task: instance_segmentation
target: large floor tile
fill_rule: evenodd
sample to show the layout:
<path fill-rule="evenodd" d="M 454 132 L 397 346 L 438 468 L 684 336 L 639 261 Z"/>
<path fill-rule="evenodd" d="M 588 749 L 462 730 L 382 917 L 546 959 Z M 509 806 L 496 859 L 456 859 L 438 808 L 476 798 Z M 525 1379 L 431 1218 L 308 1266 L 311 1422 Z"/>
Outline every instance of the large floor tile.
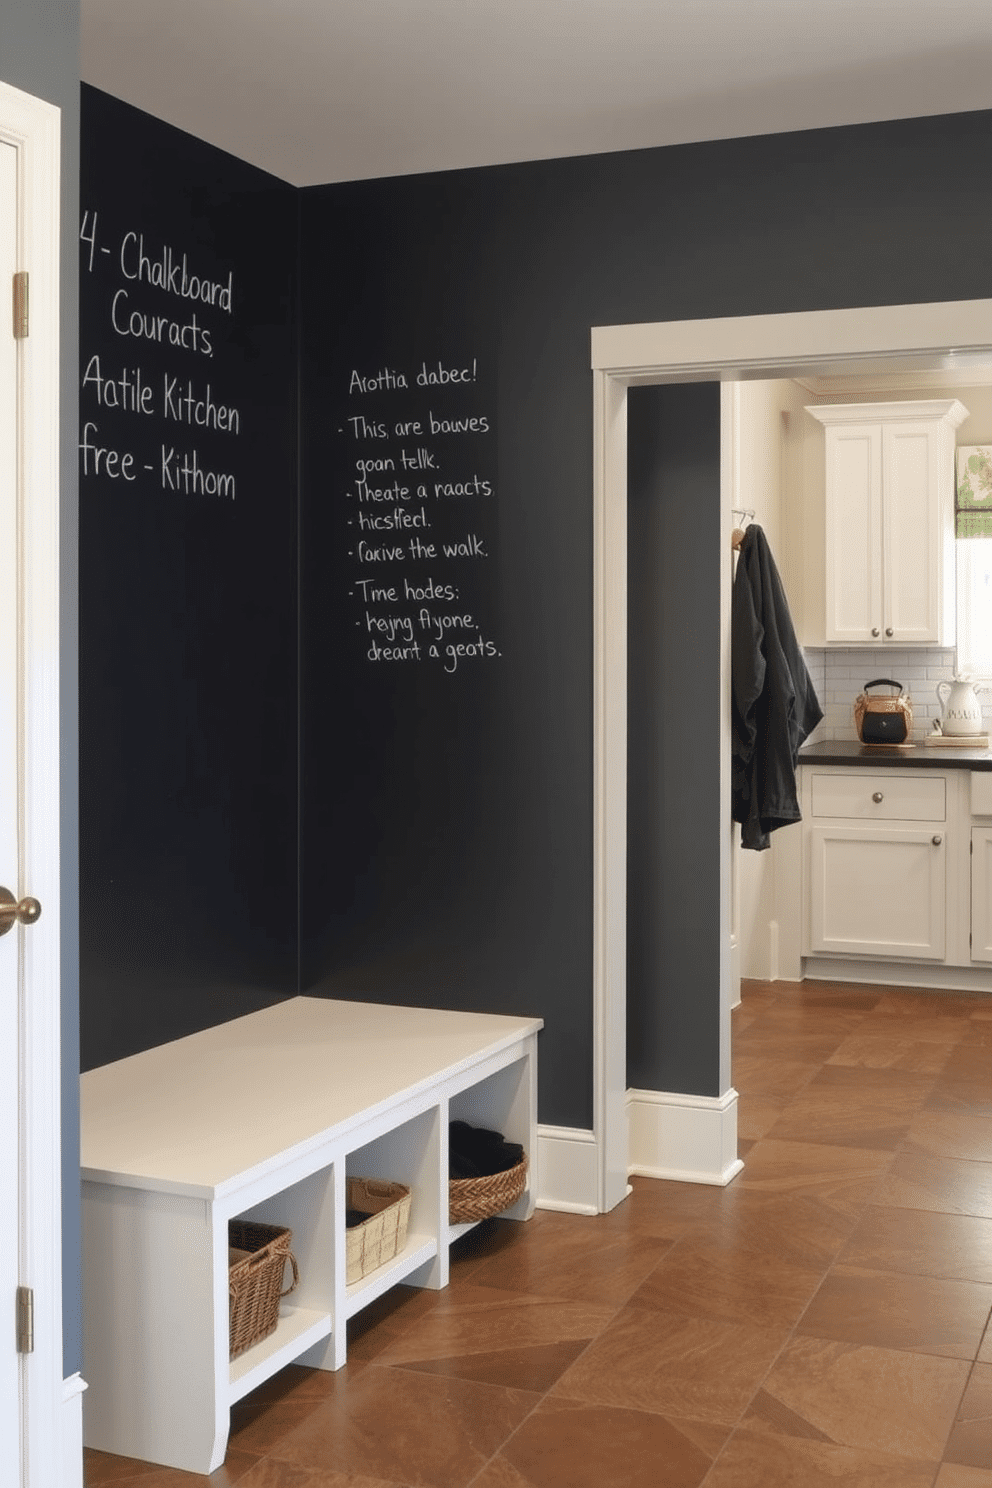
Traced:
<path fill-rule="evenodd" d="M 884 994 L 880 988 L 860 987 L 847 983 L 831 981 L 808 980 L 803 982 L 775 982 L 767 985 L 781 989 L 777 1000 L 784 1010 L 795 1005 L 862 1012 L 868 1012 L 875 1008 Z"/>
<path fill-rule="evenodd" d="M 784 1100 L 792 1099 L 821 1069 L 822 1061 L 804 1060 L 782 1056 L 781 1052 L 769 1052 L 761 1048 L 742 1048 L 739 1040 L 733 1054 L 732 1082 L 739 1093 L 761 1095 Z"/>
<path fill-rule="evenodd" d="M 883 991 L 876 1004 L 875 1014 L 881 1017 L 899 1017 L 910 1021 L 947 1019 L 952 1022 L 965 1023 L 975 1012 L 981 1011 L 985 1000 L 978 994 L 948 992 L 908 987 L 904 988 L 891 988 Z"/>
<path fill-rule="evenodd" d="M 301 1468 L 267 1457 L 260 1462 L 239 1483 L 238 1488 L 407 1488 L 406 1484 L 361 1474 L 316 1471 L 308 1468 Z M 205 1480 L 212 1485 L 212 1479 Z"/>
<path fill-rule="evenodd" d="M 540 1393 L 546 1392 L 612 1319 L 615 1309 L 545 1297 L 512 1294 L 472 1284 L 447 1294 L 445 1301 L 376 1357 L 380 1364 Z"/>
<path fill-rule="evenodd" d="M 777 1019 L 765 1018 L 756 1020 L 741 1036 L 737 1042 L 737 1053 L 742 1056 L 755 1056 L 785 1063 L 822 1065 L 856 1027 L 856 1022 L 831 1030 L 794 1031 Z"/>
<path fill-rule="evenodd" d="M 743 1189 L 781 1195 L 792 1194 L 814 1199 L 837 1214 L 857 1218 L 870 1200 L 893 1157 L 892 1151 L 854 1148 L 846 1145 L 782 1140 L 768 1136 L 758 1141 L 750 1151 L 744 1169 L 734 1181 Z"/>
<path fill-rule="evenodd" d="M 744 1428 L 735 1432 L 717 1460 L 706 1481 L 706 1488 L 837 1488 L 840 1483 L 846 1488 L 932 1488 L 937 1464 L 932 1462 L 913 1462 L 906 1458 L 821 1442 L 775 1436 Z"/>
<path fill-rule="evenodd" d="M 540 1395 L 473 1382 L 371 1364 L 331 1398 L 315 1408 L 305 1422 L 279 1441 L 269 1455 L 278 1460 L 315 1471 L 360 1474 L 417 1488 L 465 1488 L 537 1404 Z"/>
<path fill-rule="evenodd" d="M 694 1317 L 647 1308 L 627 1307 L 562 1377 L 553 1390 L 555 1396 L 731 1426 L 736 1422 L 788 1336 L 788 1330 L 768 1331 L 715 1319 Z"/>
<path fill-rule="evenodd" d="M 747 1412 L 745 1425 L 781 1435 L 815 1439 L 920 1460 L 939 1461 L 972 1366 L 965 1361 L 796 1336 L 780 1355 Z"/>
<path fill-rule="evenodd" d="M 684 1228 L 679 1222 L 672 1223 L 669 1237 L 609 1224 L 604 1216 L 590 1217 L 585 1225 L 576 1225 L 574 1215 L 548 1214 L 540 1233 L 540 1243 L 529 1243 L 530 1237 L 485 1259 L 470 1275 L 476 1285 L 536 1294 L 548 1298 L 557 1297 L 617 1309 L 668 1251 Z"/>
<path fill-rule="evenodd" d="M 388 1291 L 348 1321 L 348 1367 L 353 1370 L 360 1364 L 374 1359 L 392 1341 L 403 1334 L 438 1303 L 439 1293 L 431 1290 L 399 1285 Z"/>
<path fill-rule="evenodd" d="M 984 1470 L 943 1463 L 934 1484 L 934 1488 L 992 1488 L 992 1468 Z"/>
<path fill-rule="evenodd" d="M 968 1383 L 956 1419 L 944 1452 L 944 1460 L 955 1464 L 988 1470 L 992 1468 L 992 1364 L 976 1363 Z"/>
<path fill-rule="evenodd" d="M 763 1137 L 781 1116 L 787 1104 L 786 1098 L 742 1091 L 738 1091 L 737 1118 L 738 1139 L 753 1142 Z"/>
<path fill-rule="evenodd" d="M 837 1066 L 870 1070 L 891 1070 L 937 1075 L 942 1071 L 950 1055 L 950 1048 L 947 1044 L 921 1041 L 904 1034 L 874 1033 L 860 1029 L 844 1040 L 827 1062 L 828 1066 Z"/>
<path fill-rule="evenodd" d="M 595 1223 L 602 1228 L 602 1235 L 649 1236 L 671 1243 L 691 1231 L 699 1231 L 718 1221 L 722 1212 L 735 1202 L 734 1184 L 727 1187 L 655 1179 L 634 1175 L 630 1180 L 633 1193 L 608 1214 L 595 1217 Z M 575 1216 L 559 1216 L 574 1221 Z"/>
<path fill-rule="evenodd" d="M 232 1488 L 243 1485 L 246 1477 L 259 1463 L 259 1457 L 235 1449 L 229 1450 L 225 1463 L 211 1475 L 203 1476 L 126 1457 L 86 1448 L 84 1452 L 84 1481 L 87 1488 Z"/>
<path fill-rule="evenodd" d="M 840 1261 L 853 1266 L 978 1282 L 992 1280 L 992 1219 L 874 1205 L 868 1208 L 841 1254 Z"/>
<path fill-rule="evenodd" d="M 719 1247 L 723 1250 L 760 1251 L 788 1265 L 823 1272 L 837 1257 L 853 1228 L 861 1208 L 852 1213 L 837 1208 L 832 1193 L 823 1198 L 816 1192 L 768 1191 L 759 1186 L 748 1186 L 739 1179 L 732 1185 L 733 1199 L 703 1231 L 687 1235 L 686 1242 Z M 866 1195 L 873 1187 L 873 1181 L 864 1187 Z"/>
<path fill-rule="evenodd" d="M 668 1420 L 664 1415 L 556 1398 L 545 1403 L 531 1415 L 471 1486 L 475 1488 L 579 1488 L 697 1488 L 710 1468 L 714 1449 L 702 1447 L 695 1438 L 704 1435 L 692 1424 Z"/>
<path fill-rule="evenodd" d="M 987 1163 L 933 1155 L 925 1152 L 898 1152 L 878 1189 L 874 1200 L 881 1205 L 992 1218 L 992 1161 Z"/>
<path fill-rule="evenodd" d="M 955 1111 L 981 1117 L 992 1117 L 992 1043 L 981 1047 L 959 1045 L 952 1050 L 945 1066 L 938 1077 L 926 1105 L 927 1109 Z"/>
<path fill-rule="evenodd" d="M 833 1144 L 873 1150 L 894 1150 L 904 1138 L 914 1117 L 932 1089 L 933 1077 L 888 1069 L 869 1072 L 862 1069 L 828 1065 L 816 1075 L 788 1105 L 767 1135 L 774 1140 Z"/>
<path fill-rule="evenodd" d="M 857 1343 L 974 1361 L 992 1308 L 992 1285 L 898 1274 L 838 1264 L 831 1270 L 797 1327 L 800 1334 L 838 1341 Z"/>
<path fill-rule="evenodd" d="M 929 1012 L 901 1013 L 888 1012 L 881 1005 L 866 1016 L 858 1031 L 864 1036 L 905 1038 L 917 1042 L 933 1043 L 947 1047 L 957 1045 L 963 1040 L 966 1029 L 966 1020 L 960 1016 L 942 1015 L 939 1010 L 931 1008 Z"/>
<path fill-rule="evenodd" d="M 681 1242 L 652 1272 L 631 1299 L 631 1306 L 719 1319 L 771 1330 L 789 1329 L 797 1322 L 822 1279 L 823 1269 L 783 1259 L 772 1246 L 765 1248 L 707 1240 L 688 1239 Z"/>
<path fill-rule="evenodd" d="M 912 1120 L 905 1141 L 905 1150 L 986 1163 L 992 1162 L 992 1118 L 950 1111 L 923 1109 Z"/>

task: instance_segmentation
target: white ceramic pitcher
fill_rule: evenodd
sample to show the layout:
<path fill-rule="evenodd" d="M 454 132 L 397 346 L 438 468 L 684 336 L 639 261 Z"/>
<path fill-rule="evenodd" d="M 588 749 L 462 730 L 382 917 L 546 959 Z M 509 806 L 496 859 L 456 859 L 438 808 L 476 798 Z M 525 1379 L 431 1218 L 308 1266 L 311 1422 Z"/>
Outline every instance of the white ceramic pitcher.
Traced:
<path fill-rule="evenodd" d="M 968 677 L 955 677 L 953 682 L 942 681 L 937 684 L 936 690 L 943 712 L 941 723 L 942 732 L 947 735 L 966 736 L 984 732 L 982 707 L 978 694 L 985 684 L 974 684 Z"/>

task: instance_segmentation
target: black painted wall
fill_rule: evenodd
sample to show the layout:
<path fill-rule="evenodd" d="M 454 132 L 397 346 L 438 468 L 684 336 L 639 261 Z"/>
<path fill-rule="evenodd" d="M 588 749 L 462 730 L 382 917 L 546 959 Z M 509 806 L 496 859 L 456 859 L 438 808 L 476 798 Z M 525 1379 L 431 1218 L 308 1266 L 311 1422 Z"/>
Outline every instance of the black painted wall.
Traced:
<path fill-rule="evenodd" d="M 974 297 L 990 294 L 992 221 L 983 167 L 992 139 L 992 114 L 975 114 L 316 188 L 302 193 L 302 574 L 303 714 L 301 962 L 306 990 L 542 1015 L 540 1120 L 581 1127 L 591 1124 L 592 688 L 592 424 L 589 329 L 595 325 Z M 396 390 L 348 396 L 351 373 L 477 356 L 485 360 L 496 439 L 497 491 L 487 604 L 502 655 L 449 683 L 404 664 L 384 666 L 356 655 L 355 561 L 347 559 L 356 449 L 347 421 L 359 406 L 388 410 Z M 655 810 L 666 811 L 672 788 L 699 810 L 639 864 L 630 929 L 631 1085 L 716 1094 L 718 792 L 715 727 L 692 752 L 665 721 L 634 718 L 660 746 L 632 757 L 642 773 L 653 754 Z M 700 499 L 691 515 L 674 500 L 651 532 L 667 545 L 673 590 L 631 597 L 634 611 L 655 605 L 670 632 L 630 662 L 636 673 L 680 678 L 678 701 L 686 717 L 715 720 L 719 670 L 711 632 L 719 613 L 714 469 L 688 471 Z M 716 402 L 696 426 L 712 454 L 719 420 Z M 690 870 L 707 888 L 694 907 L 683 900 Z M 666 459 L 649 430 L 650 449 L 633 451 L 634 461 Z M 648 551 L 634 581 L 655 584 Z M 967 232 L 958 229 L 963 202 L 970 202 Z"/>
<path fill-rule="evenodd" d="M 83 88 L 80 269 L 80 527 L 81 1001 L 83 1070 L 225 1020 L 294 993 L 297 985 L 296 366 L 296 193 L 284 184 L 89 87 Z M 193 279 L 221 287 L 204 300 Z"/>
<path fill-rule="evenodd" d="M 87 181 L 117 195 L 116 234 L 133 218 L 131 182 L 151 223 L 160 196 L 185 207 L 191 241 L 253 282 L 242 191 L 271 194 L 269 259 L 291 266 L 296 205 L 300 210 L 299 321 L 271 270 L 254 303 L 263 321 L 278 301 L 285 315 L 264 355 L 243 354 L 244 398 L 271 412 L 278 458 L 261 446 L 247 516 L 173 504 L 160 519 L 128 512 L 108 554 L 100 538 L 119 511 L 114 493 L 99 494 L 85 548 L 83 672 L 92 727 L 84 738 L 84 1025 L 95 1060 L 159 1041 L 293 991 L 294 692 L 291 327 L 300 331 L 300 990 L 543 1015 L 540 1118 L 553 1125 L 591 1123 L 592 693 L 592 436 L 589 330 L 592 325 L 989 295 L 991 219 L 984 186 L 992 113 L 332 186 L 292 194 L 167 131 L 155 157 L 129 112 L 128 174 L 112 178 L 108 160 L 87 161 Z M 646 700 L 635 704 L 632 771 L 670 828 L 661 852 L 635 833 L 630 943 L 631 1084 L 716 1094 L 718 822 L 715 726 L 697 750 Z M 631 605 L 651 643 L 631 650 L 632 676 L 675 684 L 686 717 L 716 720 L 718 580 L 715 389 L 634 416 L 632 463 L 643 490 Z M 383 449 L 395 463 L 405 445 L 489 486 L 447 498 L 426 491 L 365 502 L 355 480 L 363 449 Z M 466 641 L 492 653 L 430 658 L 426 638 L 444 608 L 473 617 Z M 398 419 L 426 423 L 437 412 L 480 422 L 452 441 L 395 434 Z M 473 557 L 418 558 L 406 543 L 474 537 Z M 422 510 L 432 525 L 365 528 L 359 517 Z M 428 602 L 426 637 L 404 579 L 452 590 Z M 464 383 L 416 388 L 418 367 L 464 369 Z M 358 540 L 400 546 L 373 569 L 355 554 Z M 161 909 L 178 882 L 183 913 L 179 927 Z M 676 438 L 684 414 L 701 459 Z M 392 596 L 361 592 L 373 575 Z M 113 886 L 122 872 L 128 916 Z M 685 899 L 690 874 L 704 891 Z"/>
<path fill-rule="evenodd" d="M 720 880 L 717 850 L 720 838 L 720 694 L 713 682 L 720 674 L 720 565 L 726 561 L 726 546 L 720 539 L 720 385 L 713 383 L 631 389 L 628 396 L 628 1064 L 628 1087 L 719 1096 L 720 1022 L 719 971 Z"/>

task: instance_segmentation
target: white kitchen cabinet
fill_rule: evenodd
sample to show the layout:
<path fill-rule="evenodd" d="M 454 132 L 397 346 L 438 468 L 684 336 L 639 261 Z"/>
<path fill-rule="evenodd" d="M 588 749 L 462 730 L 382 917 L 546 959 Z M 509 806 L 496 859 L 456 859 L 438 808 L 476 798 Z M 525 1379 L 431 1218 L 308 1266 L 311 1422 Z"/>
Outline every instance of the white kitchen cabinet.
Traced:
<path fill-rule="evenodd" d="M 954 640 L 954 432 L 969 412 L 957 399 L 872 404 L 811 406 L 806 411 L 825 427 L 824 590 L 823 639 L 827 645 L 858 646 L 952 645 Z"/>
<path fill-rule="evenodd" d="M 972 960 L 976 962 L 992 962 L 992 825 L 972 828 L 972 891 L 971 950 Z"/>
<path fill-rule="evenodd" d="M 809 879 L 808 953 L 839 953 L 871 957 L 898 957 L 943 961 L 946 951 L 947 862 L 946 783 L 942 776 L 928 774 L 912 776 L 853 769 L 839 774 L 815 772 L 810 782 L 811 819 L 806 836 Z"/>
<path fill-rule="evenodd" d="M 802 966 L 804 975 L 833 977 L 845 971 L 858 980 L 992 990 L 992 980 L 971 923 L 976 903 L 988 903 L 989 888 L 976 884 L 972 859 L 989 874 L 989 848 L 983 861 L 971 839 L 982 823 L 971 818 L 986 782 L 992 787 L 992 773 L 949 768 L 899 768 L 894 762 L 878 768 L 867 762 L 856 765 L 804 765 L 801 770 L 802 832 Z"/>

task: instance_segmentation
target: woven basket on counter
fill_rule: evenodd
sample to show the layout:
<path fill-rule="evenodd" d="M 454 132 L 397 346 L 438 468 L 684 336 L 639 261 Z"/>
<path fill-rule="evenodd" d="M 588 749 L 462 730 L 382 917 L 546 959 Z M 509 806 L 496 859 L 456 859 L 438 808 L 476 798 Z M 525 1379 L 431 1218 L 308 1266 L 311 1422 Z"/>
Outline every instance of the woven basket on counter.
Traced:
<path fill-rule="evenodd" d="M 411 1202 L 411 1190 L 407 1185 L 379 1180 L 349 1177 L 347 1181 L 347 1206 L 349 1210 L 362 1212 L 370 1216 L 360 1223 L 346 1229 L 347 1244 L 346 1281 L 351 1284 L 393 1258 L 405 1245 Z"/>
<path fill-rule="evenodd" d="M 492 1175 L 449 1180 L 449 1222 L 453 1224 L 478 1222 L 501 1213 L 515 1203 L 525 1191 L 528 1162 L 526 1154 L 517 1165 L 507 1170 Z"/>
<path fill-rule="evenodd" d="M 243 1253 L 231 1259 L 229 1267 L 230 1319 L 230 1358 L 234 1358 L 274 1331 L 278 1324 L 280 1300 L 295 1290 L 299 1283 L 297 1262 L 291 1251 L 292 1231 L 280 1227 L 233 1219 L 228 1226 L 229 1250 Z M 293 1282 L 289 1288 L 282 1290 L 286 1262 L 292 1266 Z"/>

